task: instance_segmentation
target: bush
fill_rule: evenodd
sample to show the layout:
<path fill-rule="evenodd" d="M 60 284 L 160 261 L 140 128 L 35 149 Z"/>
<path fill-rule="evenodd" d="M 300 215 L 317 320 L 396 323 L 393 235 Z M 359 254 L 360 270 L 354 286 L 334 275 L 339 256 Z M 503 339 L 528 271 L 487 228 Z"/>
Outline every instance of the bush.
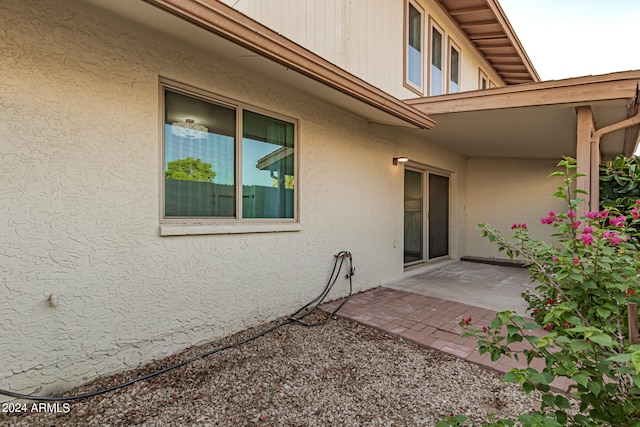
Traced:
<path fill-rule="evenodd" d="M 613 210 L 590 212 L 580 219 L 575 216 L 581 201 L 571 189 L 572 183 L 579 175 L 572 172 L 576 167 L 574 159 L 566 158 L 558 164 L 565 170 L 551 175 L 563 177 L 563 184 L 553 196 L 567 200 L 567 213 L 551 212 L 540 221 L 554 228 L 554 244 L 531 238 L 526 224 L 512 224 L 513 235 L 507 238 L 484 223 L 479 225 L 483 235 L 513 258 L 518 257 L 530 263 L 531 278 L 539 283 L 534 292 L 523 294 L 535 323 L 531 323 L 511 311 L 500 312 L 490 324 L 478 330 L 470 326 L 464 336 L 477 337 L 480 354 L 488 353 L 494 361 L 502 357 L 526 357 L 528 368 L 513 369 L 504 376 L 503 381 L 519 383 L 527 393 L 537 389 L 541 394 L 541 409 L 532 413 L 519 415 L 518 420 L 525 426 L 560 426 L 565 425 L 588 426 L 640 426 L 640 344 L 630 344 L 627 317 L 627 302 L 638 302 L 640 257 L 634 245 L 628 243 L 629 235 L 635 235 L 639 222 L 640 200 L 635 200 L 625 215 Z M 579 401 L 579 408 L 572 408 L 566 396 L 552 392 L 549 384 L 558 377 L 571 379 L 570 393 Z M 457 415 L 442 421 L 438 426 L 464 425 L 465 417 Z M 511 350 L 511 344 L 524 341 L 531 345 L 521 353 Z M 513 420 L 490 420 L 486 425 L 514 425 Z M 545 363 L 543 370 L 532 369 L 531 361 L 542 358 Z"/>
<path fill-rule="evenodd" d="M 621 154 L 609 162 L 600 165 L 599 181 L 600 183 L 600 207 L 608 209 L 615 209 L 621 211 L 627 211 L 633 207 L 637 199 L 640 199 L 640 159 L 636 156 L 628 158 Z"/>

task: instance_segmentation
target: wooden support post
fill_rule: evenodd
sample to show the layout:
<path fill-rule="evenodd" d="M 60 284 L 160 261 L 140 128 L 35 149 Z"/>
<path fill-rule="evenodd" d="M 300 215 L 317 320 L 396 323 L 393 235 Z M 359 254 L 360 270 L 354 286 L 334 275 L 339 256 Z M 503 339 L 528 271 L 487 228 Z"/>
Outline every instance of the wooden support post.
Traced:
<path fill-rule="evenodd" d="M 592 155 L 591 138 L 594 131 L 594 120 L 591 106 L 581 106 L 576 109 L 577 116 L 576 147 L 577 173 L 586 175 L 583 177 L 579 177 L 576 181 L 576 189 L 583 190 L 590 194 L 586 196 L 581 194 L 577 196 L 584 199 L 584 203 L 580 206 L 578 214 L 579 217 L 583 215 L 588 211 L 593 209 L 591 181 L 592 169 Z M 598 210 L 597 206 L 594 210 Z"/>
<path fill-rule="evenodd" d="M 628 324 L 630 344 L 640 344 L 639 330 L 638 323 L 639 325 L 638 310 L 637 303 L 627 302 L 628 312 Z"/>

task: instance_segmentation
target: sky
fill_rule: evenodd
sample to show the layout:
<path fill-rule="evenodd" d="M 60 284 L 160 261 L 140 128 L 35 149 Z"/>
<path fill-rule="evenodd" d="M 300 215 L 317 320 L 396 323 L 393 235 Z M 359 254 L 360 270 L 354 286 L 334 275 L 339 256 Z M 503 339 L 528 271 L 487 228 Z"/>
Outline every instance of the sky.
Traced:
<path fill-rule="evenodd" d="M 619 71 L 640 70 L 640 51 L 637 44 L 640 26 L 640 0 L 498 0 L 542 80 L 555 80 L 565 78 L 602 74 Z"/>

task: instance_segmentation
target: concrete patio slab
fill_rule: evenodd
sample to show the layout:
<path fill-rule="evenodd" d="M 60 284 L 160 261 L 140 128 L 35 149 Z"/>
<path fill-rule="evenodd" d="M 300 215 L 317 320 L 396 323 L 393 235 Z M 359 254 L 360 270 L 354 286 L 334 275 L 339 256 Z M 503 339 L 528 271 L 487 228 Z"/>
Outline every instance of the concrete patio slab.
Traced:
<path fill-rule="evenodd" d="M 522 316 L 526 315 L 526 302 L 522 299 L 521 294 L 526 288 L 531 290 L 536 286 L 530 280 L 528 271 L 524 268 L 500 266 L 462 261 L 446 265 L 428 272 L 408 277 L 398 281 L 384 286 L 413 293 L 462 303 L 495 311 L 513 310 Z"/>

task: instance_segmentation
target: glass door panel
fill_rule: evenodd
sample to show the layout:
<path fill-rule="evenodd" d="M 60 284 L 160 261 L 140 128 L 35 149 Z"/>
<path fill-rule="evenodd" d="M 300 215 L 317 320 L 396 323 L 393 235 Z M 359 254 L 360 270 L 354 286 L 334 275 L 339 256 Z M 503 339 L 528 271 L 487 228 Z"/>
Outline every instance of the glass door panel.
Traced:
<path fill-rule="evenodd" d="M 428 174 L 428 201 L 429 205 L 428 224 L 428 258 L 431 259 L 449 255 L 449 177 L 433 174 Z"/>
<path fill-rule="evenodd" d="M 418 262 L 424 260 L 424 256 L 423 199 L 424 190 L 423 187 L 424 174 L 413 170 L 405 169 L 404 176 L 404 264 Z"/>

